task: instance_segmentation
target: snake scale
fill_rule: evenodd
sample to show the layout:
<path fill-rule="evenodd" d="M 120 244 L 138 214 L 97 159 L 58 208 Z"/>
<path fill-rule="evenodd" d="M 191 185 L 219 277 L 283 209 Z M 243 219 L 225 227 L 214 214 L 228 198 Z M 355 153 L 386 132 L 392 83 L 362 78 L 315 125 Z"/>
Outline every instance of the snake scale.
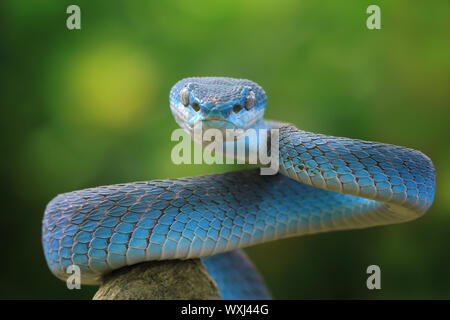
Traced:
<path fill-rule="evenodd" d="M 99 284 L 103 275 L 121 267 L 151 260 L 200 258 L 218 285 L 222 297 L 226 299 L 269 299 L 269 294 L 256 270 L 240 248 L 288 237 L 337 230 L 363 228 L 412 220 L 424 214 L 433 203 L 435 191 L 435 170 L 430 159 L 419 151 L 394 145 L 330 136 L 303 131 L 290 124 L 263 120 L 267 97 L 260 85 L 248 80 L 219 77 L 185 78 L 175 84 L 170 93 L 170 108 L 178 124 L 192 135 L 193 126 L 200 123 L 209 128 L 226 129 L 279 129 L 279 175 L 261 175 L 257 169 L 177 179 L 159 180 L 103 186 L 58 195 L 47 205 L 43 219 L 42 240 L 46 261 L 53 274 L 62 280 L 67 279 L 66 267 L 74 264 L 80 267 L 82 284 Z"/>

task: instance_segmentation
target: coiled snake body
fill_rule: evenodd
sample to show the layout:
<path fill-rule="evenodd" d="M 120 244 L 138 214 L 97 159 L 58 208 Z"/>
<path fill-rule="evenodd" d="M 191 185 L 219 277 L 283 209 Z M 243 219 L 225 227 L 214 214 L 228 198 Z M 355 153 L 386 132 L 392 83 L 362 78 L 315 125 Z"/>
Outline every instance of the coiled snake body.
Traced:
<path fill-rule="evenodd" d="M 201 258 L 211 276 L 215 279 L 223 298 L 246 299 L 270 297 L 257 272 L 240 248 L 286 237 L 336 230 L 362 228 L 411 220 L 423 215 L 433 202 L 435 190 L 435 171 L 431 160 L 419 151 L 393 145 L 323 135 L 300 130 L 291 125 L 263 120 L 263 115 L 266 105 L 266 95 L 260 86 L 249 80 L 215 77 L 182 79 L 171 89 L 170 106 L 176 121 L 191 134 L 195 124 L 202 123 L 204 127 L 223 129 L 279 128 L 279 174 L 272 176 L 260 175 L 259 169 L 187 178 L 130 183 L 92 188 L 58 195 L 47 206 L 43 220 L 42 239 L 45 256 L 50 269 L 60 279 L 67 279 L 66 267 L 73 264 L 80 266 L 82 284 L 98 284 L 104 274 L 124 266 L 151 260 Z"/>

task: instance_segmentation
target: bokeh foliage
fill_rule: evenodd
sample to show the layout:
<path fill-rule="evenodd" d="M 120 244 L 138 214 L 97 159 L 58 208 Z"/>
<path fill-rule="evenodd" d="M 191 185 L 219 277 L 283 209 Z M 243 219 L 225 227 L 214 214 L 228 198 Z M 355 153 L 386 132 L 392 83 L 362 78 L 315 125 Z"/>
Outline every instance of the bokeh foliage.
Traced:
<path fill-rule="evenodd" d="M 1 249 L 0 278 L 0 298 L 92 298 L 95 287 L 70 291 L 48 271 L 41 248 L 41 221 L 45 206 L 56 194 L 98 185 L 205 174 L 241 168 L 237 166 L 175 165 L 170 161 L 171 148 L 170 133 L 176 126 L 168 108 L 168 92 L 176 81 L 186 76 L 217 75 L 249 78 L 261 84 L 268 94 L 267 118 L 293 122 L 302 129 L 334 135 L 386 142 L 420 149 L 431 157 L 437 169 L 437 191 L 435 204 L 423 218 L 406 224 L 288 239 L 253 247 L 246 250 L 260 270 L 275 298 L 450 298 L 450 260 L 447 250 L 450 225 L 450 163 L 449 134 L 450 78 L 448 1 L 285 1 L 243 0 L 201 1 L 46 1 L 3 0 L 0 5 L 1 134 L 2 140 L 0 169 L 2 181 L 0 237 Z M 69 32 L 65 25 L 67 5 L 76 3 L 82 8 L 82 30 Z M 365 27 L 366 9 L 369 4 L 380 4 L 383 29 L 372 32 Z M 382 290 L 374 292 L 366 289 L 366 266 L 379 264 L 382 271 Z"/>

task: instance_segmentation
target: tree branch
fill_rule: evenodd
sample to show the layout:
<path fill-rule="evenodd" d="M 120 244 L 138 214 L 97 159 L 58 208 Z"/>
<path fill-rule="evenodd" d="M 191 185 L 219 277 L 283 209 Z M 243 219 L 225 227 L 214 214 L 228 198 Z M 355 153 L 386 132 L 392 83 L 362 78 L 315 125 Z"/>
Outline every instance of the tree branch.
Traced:
<path fill-rule="evenodd" d="M 111 273 L 104 277 L 103 282 L 99 289 L 93 297 L 94 300 L 148 300 L 171 299 L 195 299 L 199 300 L 208 299 L 222 299 L 215 281 L 211 278 L 202 262 L 198 259 L 191 260 L 178 260 L 156 261 L 142 263 L 122 268 Z"/>

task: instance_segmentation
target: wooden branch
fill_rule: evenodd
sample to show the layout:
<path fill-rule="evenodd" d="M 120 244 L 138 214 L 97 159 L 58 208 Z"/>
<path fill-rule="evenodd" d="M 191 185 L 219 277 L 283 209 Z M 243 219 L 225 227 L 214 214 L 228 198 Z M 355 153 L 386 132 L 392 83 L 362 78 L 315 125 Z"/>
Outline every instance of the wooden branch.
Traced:
<path fill-rule="evenodd" d="M 205 267 L 199 259 L 191 260 L 172 260 L 147 262 L 122 268 L 111 273 L 103 278 L 103 283 L 92 299 L 95 300 L 148 300 L 171 299 L 195 299 L 199 300 L 210 299 L 221 299 L 217 285 L 207 272 Z"/>

